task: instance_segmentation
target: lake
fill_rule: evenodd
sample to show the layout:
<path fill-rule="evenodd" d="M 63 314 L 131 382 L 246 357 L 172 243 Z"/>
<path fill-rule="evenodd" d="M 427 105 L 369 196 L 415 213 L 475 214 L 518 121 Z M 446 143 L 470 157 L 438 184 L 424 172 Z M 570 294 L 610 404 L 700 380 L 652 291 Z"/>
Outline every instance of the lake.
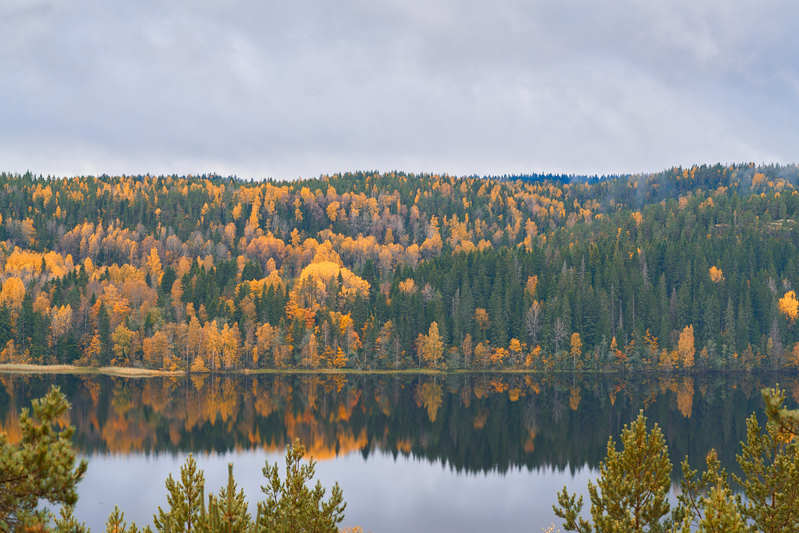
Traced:
<path fill-rule="evenodd" d="M 675 466 L 687 454 L 693 466 L 701 466 L 707 450 L 716 447 L 723 464 L 734 471 L 739 442 L 745 437 L 745 418 L 762 407 L 760 388 L 780 383 L 788 392 L 790 406 L 799 399 L 799 380 L 795 376 L 749 375 L 689 377 L 495 374 L 415 375 L 261 375 L 131 379 L 104 376 L 26 375 L 0 374 L 0 421 L 13 440 L 19 433 L 17 411 L 57 383 L 74 405 L 70 414 L 77 447 L 90 464 L 79 489 L 78 517 L 99 532 L 115 503 L 136 523 L 150 523 L 157 506 L 165 504 L 164 478 L 176 471 L 191 452 L 206 473 L 207 489 L 216 491 L 226 479 L 226 463 L 233 463 L 235 476 L 251 503 L 259 499 L 264 461 L 281 461 L 286 445 L 299 437 L 318 461 L 317 476 L 326 487 L 338 480 L 348 504 L 344 526 L 359 526 L 374 533 L 409 531 L 540 531 L 556 521 L 551 508 L 562 485 L 583 492 L 587 481 L 595 476 L 609 436 L 615 436 L 641 409 L 663 428 Z M 672 480 L 680 481 L 677 465 Z"/>

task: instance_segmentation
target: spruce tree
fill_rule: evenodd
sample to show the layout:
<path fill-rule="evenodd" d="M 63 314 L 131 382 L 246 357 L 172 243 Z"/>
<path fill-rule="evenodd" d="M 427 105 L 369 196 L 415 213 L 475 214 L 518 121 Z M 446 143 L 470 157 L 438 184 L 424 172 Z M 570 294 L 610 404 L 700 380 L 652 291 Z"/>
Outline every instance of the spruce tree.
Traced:
<path fill-rule="evenodd" d="M 110 318 L 104 304 L 101 304 L 97 315 L 97 328 L 101 344 L 100 365 L 106 365 L 110 362 L 112 350 L 111 332 L 110 323 Z"/>

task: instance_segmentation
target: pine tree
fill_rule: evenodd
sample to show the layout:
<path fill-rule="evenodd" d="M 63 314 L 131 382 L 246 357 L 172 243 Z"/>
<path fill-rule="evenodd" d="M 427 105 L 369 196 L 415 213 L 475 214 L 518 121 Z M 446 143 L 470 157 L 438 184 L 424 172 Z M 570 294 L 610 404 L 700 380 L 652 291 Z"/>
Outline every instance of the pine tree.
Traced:
<path fill-rule="evenodd" d="M 722 468 L 716 450 L 710 450 L 706 457 L 706 470 L 700 476 L 697 470 L 691 468 L 686 457 L 682 463 L 683 478 L 680 484 L 680 492 L 677 498 L 679 504 L 675 510 L 675 521 L 680 523 L 684 532 L 688 533 L 692 530 L 707 532 L 717 531 L 722 532 L 728 529 L 717 529 L 722 526 L 729 526 L 731 531 L 741 531 L 735 527 L 744 525 L 737 503 L 733 498 L 729 488 L 727 472 Z"/>
<path fill-rule="evenodd" d="M 117 506 L 115 506 L 114 510 L 109 517 L 106 523 L 106 533 L 137 533 L 140 531 L 134 522 L 127 526 L 124 517 L 124 513 L 121 512 Z M 147 533 L 151 532 L 151 528 L 147 527 L 143 531 L 143 533 Z"/>
<path fill-rule="evenodd" d="M 247 506 L 243 490 L 237 489 L 233 474 L 233 464 L 228 464 L 228 481 L 226 487 L 222 489 L 218 495 L 209 495 L 207 518 L 202 530 L 211 533 L 246 533 L 250 531 L 253 524 Z"/>
<path fill-rule="evenodd" d="M 12 339 L 12 321 L 10 309 L 5 304 L 0 304 L 0 349 L 5 346 L 8 341 Z"/>
<path fill-rule="evenodd" d="M 306 464 L 300 464 L 306 449 L 297 440 L 293 445 L 289 446 L 286 453 L 286 479 L 281 481 L 277 463 L 271 466 L 267 464 L 262 471 L 268 482 L 262 489 L 266 496 L 266 500 L 258 504 L 256 527 L 259 532 L 282 533 L 336 533 L 338 524 L 343 520 L 343 514 L 346 507 L 341 490 L 337 483 L 332 487 L 330 497 L 324 501 L 325 491 L 318 480 L 313 489 L 306 485 L 313 479 L 315 471 L 315 463 L 312 459 Z"/>
<path fill-rule="evenodd" d="M 62 506 L 59 517 L 55 519 L 54 523 L 55 527 L 55 533 L 89 533 L 88 528 L 74 517 L 74 508 L 71 506 Z"/>
<path fill-rule="evenodd" d="M 27 409 L 23 409 L 20 416 L 21 442 L 13 446 L 4 432 L 0 432 L 0 532 L 22 529 L 22 525 L 42 524 L 48 522 L 50 511 L 39 509 L 39 500 L 47 500 L 52 504 L 74 505 L 77 500 L 76 486 L 85 473 L 87 465 L 84 460 L 76 464 L 76 453 L 72 448 L 71 439 L 75 429 L 69 425 L 58 431 L 59 422 L 68 410 L 70 406 L 63 394 L 54 385 L 45 397 L 32 401 L 32 413 Z"/>
<path fill-rule="evenodd" d="M 204 503 L 204 474 L 198 467 L 192 455 L 189 455 L 185 463 L 180 469 L 180 481 L 175 481 L 170 473 L 166 481 L 168 509 L 164 510 L 159 506 L 158 511 L 154 518 L 154 524 L 156 531 L 163 533 L 180 533 L 193 531 L 205 520 L 206 511 Z"/>
<path fill-rule="evenodd" d="M 747 526 L 733 497 L 729 488 L 719 485 L 715 485 L 710 491 L 709 495 L 703 500 L 704 516 L 698 526 L 697 533 L 748 533 L 750 530 Z"/>
<path fill-rule="evenodd" d="M 742 514 L 754 523 L 757 529 L 766 533 L 799 530 L 799 447 L 795 441 L 799 427 L 799 412 L 784 409 L 785 392 L 776 388 L 763 390 L 767 421 L 762 429 L 754 413 L 747 420 L 746 441 L 742 443 L 741 453 L 736 458 L 744 476 L 733 475 L 734 480 L 743 488 L 745 498 L 742 505 Z"/>
<path fill-rule="evenodd" d="M 599 477 L 596 484 L 589 482 L 588 489 L 591 502 L 590 514 L 593 522 L 589 522 L 580 516 L 583 505 L 583 498 L 567 492 L 566 487 L 558 494 L 558 504 L 553 506 L 554 513 L 563 520 L 564 530 L 582 533 L 623 533 L 628 532 L 637 533 L 661 531 L 670 526 L 670 522 L 667 518 L 670 508 L 668 497 L 670 486 L 671 463 L 663 434 L 657 424 L 647 432 L 646 417 L 640 411 L 636 420 L 625 426 L 621 435 L 622 451 L 617 450 L 615 440 L 611 437 L 608 442 L 606 459 L 601 463 Z"/>

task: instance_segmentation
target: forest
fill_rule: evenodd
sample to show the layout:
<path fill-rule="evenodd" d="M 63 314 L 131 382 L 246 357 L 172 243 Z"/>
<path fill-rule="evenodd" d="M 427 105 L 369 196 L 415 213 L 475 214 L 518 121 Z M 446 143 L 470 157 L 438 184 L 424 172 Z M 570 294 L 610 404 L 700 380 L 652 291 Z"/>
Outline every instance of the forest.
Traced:
<path fill-rule="evenodd" d="M 199 373 L 265 369 L 471 369 L 552 371 L 633 371 L 684 372 L 799 368 L 799 303 L 794 285 L 799 279 L 799 166 L 759 166 L 751 164 L 679 167 L 656 173 L 599 177 L 534 175 L 485 178 L 422 174 L 358 172 L 294 181 L 257 181 L 217 176 L 86 176 L 68 178 L 0 173 L 0 363 L 135 367 Z"/>

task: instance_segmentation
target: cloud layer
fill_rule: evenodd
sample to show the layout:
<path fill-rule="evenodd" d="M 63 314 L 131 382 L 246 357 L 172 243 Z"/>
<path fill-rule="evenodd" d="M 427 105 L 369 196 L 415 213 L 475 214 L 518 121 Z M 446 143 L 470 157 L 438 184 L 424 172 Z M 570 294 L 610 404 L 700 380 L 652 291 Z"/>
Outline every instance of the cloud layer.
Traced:
<path fill-rule="evenodd" d="M 768 1 L 717 2 L 624 0 L 608 3 L 577 0 L 566 2 L 373 1 L 293 2 L 108 2 L 7 0 L 0 5 L 0 66 L 0 168 L 71 176 L 76 173 L 215 172 L 258 178 L 290 178 L 351 169 L 395 169 L 484 174 L 541 171 L 588 173 L 653 170 L 677 164 L 724 161 L 797 162 L 799 131 L 793 124 L 799 109 L 799 34 L 791 25 L 799 17 L 799 3 Z"/>

